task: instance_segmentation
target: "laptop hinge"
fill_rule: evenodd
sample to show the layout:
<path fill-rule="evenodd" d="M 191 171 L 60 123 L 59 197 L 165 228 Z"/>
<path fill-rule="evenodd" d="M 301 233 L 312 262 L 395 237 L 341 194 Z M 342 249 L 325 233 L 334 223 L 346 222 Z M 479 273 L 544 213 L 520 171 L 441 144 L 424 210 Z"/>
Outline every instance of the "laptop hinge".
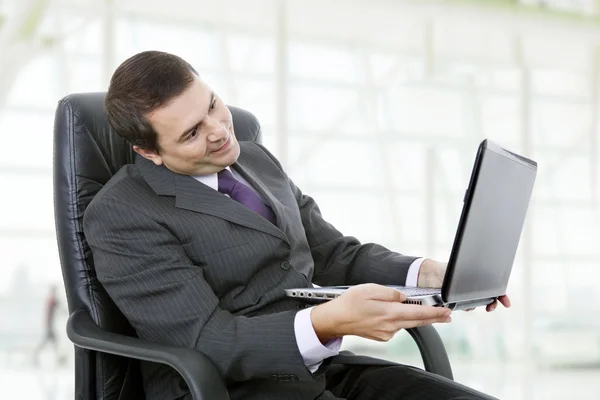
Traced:
<path fill-rule="evenodd" d="M 486 306 L 491 303 L 496 299 L 494 296 L 493 298 L 481 299 L 470 301 L 461 302 L 455 303 L 448 305 L 449 308 L 454 311 L 455 310 L 462 310 L 474 308 L 484 306 Z"/>

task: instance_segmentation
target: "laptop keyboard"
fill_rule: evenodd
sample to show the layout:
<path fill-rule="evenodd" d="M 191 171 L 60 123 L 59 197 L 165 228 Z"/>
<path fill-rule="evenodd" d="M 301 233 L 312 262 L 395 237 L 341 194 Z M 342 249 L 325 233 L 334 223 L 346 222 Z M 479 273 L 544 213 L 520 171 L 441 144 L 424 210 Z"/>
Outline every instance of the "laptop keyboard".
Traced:
<path fill-rule="evenodd" d="M 394 286 L 393 288 L 404 293 L 408 297 L 428 295 L 432 295 L 441 293 L 441 289 L 429 288 L 410 287 L 400 286 Z"/>

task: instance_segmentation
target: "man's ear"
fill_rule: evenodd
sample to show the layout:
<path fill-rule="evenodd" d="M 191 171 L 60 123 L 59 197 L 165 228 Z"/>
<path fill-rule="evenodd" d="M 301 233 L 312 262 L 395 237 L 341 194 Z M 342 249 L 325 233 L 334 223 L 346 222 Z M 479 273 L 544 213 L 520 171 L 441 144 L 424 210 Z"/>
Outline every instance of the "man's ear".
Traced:
<path fill-rule="evenodd" d="M 163 164 L 163 161 L 160 155 L 154 150 L 149 149 L 141 147 L 137 145 L 134 145 L 133 148 L 134 151 L 139 154 L 143 157 L 155 163 L 155 164 L 159 166 Z"/>

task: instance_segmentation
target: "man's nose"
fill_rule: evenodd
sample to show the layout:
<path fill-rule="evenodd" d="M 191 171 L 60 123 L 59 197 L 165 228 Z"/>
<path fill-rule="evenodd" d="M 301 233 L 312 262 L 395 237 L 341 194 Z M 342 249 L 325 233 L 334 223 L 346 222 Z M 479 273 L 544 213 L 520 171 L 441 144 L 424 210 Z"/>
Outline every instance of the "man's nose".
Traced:
<path fill-rule="evenodd" d="M 207 134 L 208 139 L 212 142 L 217 142 L 227 137 L 227 131 L 224 125 L 216 118 L 210 116 L 206 116 L 204 123 L 205 127 L 208 131 L 208 136 Z"/>

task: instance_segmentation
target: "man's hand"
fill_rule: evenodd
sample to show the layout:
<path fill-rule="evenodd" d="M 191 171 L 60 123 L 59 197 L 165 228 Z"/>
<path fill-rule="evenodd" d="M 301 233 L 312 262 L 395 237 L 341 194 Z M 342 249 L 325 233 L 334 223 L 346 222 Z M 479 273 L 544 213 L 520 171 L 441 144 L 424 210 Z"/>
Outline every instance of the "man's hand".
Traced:
<path fill-rule="evenodd" d="M 417 285 L 420 287 L 441 288 L 443 283 L 445 274 L 447 267 L 447 262 L 441 262 L 430 259 L 425 259 L 421 265 L 419 272 Z M 511 305 L 511 301 L 507 295 L 503 295 L 486 307 L 486 312 L 491 312 L 495 310 L 499 302 L 508 309 Z M 465 311 L 471 311 L 474 309 L 469 309 Z"/>
<path fill-rule="evenodd" d="M 387 287 L 375 284 L 365 284 L 352 287 L 339 297 L 316 307 L 311 311 L 311 319 L 315 332 L 322 343 L 327 343 L 329 340 L 347 335 L 354 335 L 378 341 L 389 341 L 399 330 L 437 323 L 444 323 L 451 322 L 451 310 L 440 307 L 403 304 L 406 299 L 405 295 L 398 291 Z"/>
<path fill-rule="evenodd" d="M 441 288 L 443 283 L 445 274 L 447 267 L 447 262 L 441 262 L 430 259 L 425 259 L 421 265 L 418 275 L 417 284 L 418 287 L 435 288 Z"/>
<path fill-rule="evenodd" d="M 512 307 L 511 306 L 511 302 L 508 296 L 507 295 L 503 295 L 493 302 L 491 304 L 487 305 L 486 310 L 487 312 L 491 312 L 495 310 L 497 306 L 498 302 L 499 302 L 506 308 Z"/>

